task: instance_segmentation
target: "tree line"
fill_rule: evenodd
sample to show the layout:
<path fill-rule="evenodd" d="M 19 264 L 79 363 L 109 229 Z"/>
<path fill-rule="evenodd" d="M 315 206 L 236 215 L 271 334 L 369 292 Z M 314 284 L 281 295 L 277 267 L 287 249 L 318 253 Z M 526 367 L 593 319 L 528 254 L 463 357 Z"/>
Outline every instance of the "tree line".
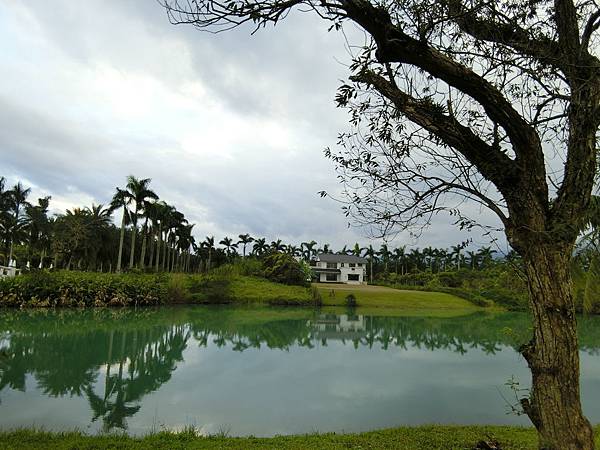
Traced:
<path fill-rule="evenodd" d="M 477 250 L 466 250 L 467 242 L 447 248 L 426 247 L 422 249 L 403 246 L 392 248 L 385 243 L 378 248 L 356 244 L 335 250 L 327 243 L 320 245 L 314 240 L 295 245 L 285 243 L 280 239 L 269 242 L 265 237 L 254 237 L 247 233 L 218 240 L 213 236 L 206 236 L 204 240 L 197 242 L 192 233 L 194 225 L 187 220 L 184 214 L 160 198 L 150 187 L 151 179 L 128 176 L 124 187 L 117 187 L 110 203 L 67 209 L 64 213 L 50 214 L 51 196 L 46 196 L 31 202 L 31 189 L 19 182 L 8 188 L 5 177 L 0 177 L 0 263 L 7 266 L 13 261 L 17 267 L 70 269 L 97 271 L 121 271 L 126 270 L 195 272 L 208 270 L 241 257 L 259 257 L 272 252 L 286 253 L 308 261 L 313 260 L 321 253 L 334 253 L 367 257 L 371 279 L 381 273 L 405 274 L 425 271 L 436 272 L 462 269 L 480 270 L 491 266 L 497 258 L 491 247 L 483 247 Z M 122 213 L 120 225 L 113 224 L 113 214 L 117 211 Z"/>

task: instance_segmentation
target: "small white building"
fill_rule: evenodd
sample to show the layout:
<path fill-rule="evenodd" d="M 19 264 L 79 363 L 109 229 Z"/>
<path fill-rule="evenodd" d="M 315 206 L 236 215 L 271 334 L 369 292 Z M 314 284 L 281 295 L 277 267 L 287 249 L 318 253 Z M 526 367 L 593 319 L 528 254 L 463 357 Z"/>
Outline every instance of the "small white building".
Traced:
<path fill-rule="evenodd" d="M 0 266 L 0 278 L 11 277 L 13 277 L 20 273 L 20 270 L 13 266 L 7 266 L 9 267 L 4 266 Z"/>
<path fill-rule="evenodd" d="M 317 255 L 316 260 L 311 261 L 310 265 L 316 276 L 318 282 L 331 283 L 362 284 L 366 284 L 365 278 L 366 272 L 367 259 L 353 255 L 339 254 L 332 254 L 322 253 Z"/>

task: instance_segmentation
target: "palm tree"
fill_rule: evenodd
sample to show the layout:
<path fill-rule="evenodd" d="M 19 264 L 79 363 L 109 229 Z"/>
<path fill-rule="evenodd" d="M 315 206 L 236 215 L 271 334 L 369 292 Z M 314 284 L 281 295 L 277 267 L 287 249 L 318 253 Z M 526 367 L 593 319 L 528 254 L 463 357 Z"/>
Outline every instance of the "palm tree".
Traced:
<path fill-rule="evenodd" d="M 288 245 L 286 250 L 286 254 L 287 253 L 292 256 L 301 256 L 302 254 L 301 248 L 297 246 L 292 245 Z"/>
<path fill-rule="evenodd" d="M 181 224 L 177 229 L 176 233 L 177 237 L 177 250 L 181 252 L 181 256 L 184 258 L 183 263 L 177 265 L 180 271 L 182 268 L 184 272 L 188 271 L 189 262 L 190 248 L 196 243 L 192 235 L 192 230 L 195 224 Z"/>
<path fill-rule="evenodd" d="M 126 224 L 130 222 L 130 213 L 128 207 L 132 200 L 131 194 L 126 190 L 116 187 L 117 192 L 113 196 L 110 206 L 111 212 L 119 208 L 123 208 L 123 213 L 121 223 L 118 255 L 117 262 L 116 272 L 119 273 L 121 272 L 123 246 L 124 242 L 124 236 Z"/>
<path fill-rule="evenodd" d="M 408 257 L 415 271 L 420 271 L 423 267 L 423 255 L 418 248 L 416 249 L 412 249 L 409 253 Z"/>
<path fill-rule="evenodd" d="M 0 246 L 8 248 L 9 243 L 10 217 L 9 209 L 10 211 L 10 191 L 5 189 L 6 180 L 4 177 L 0 177 Z M 4 253 L 3 255 L 4 259 L 6 256 Z"/>
<path fill-rule="evenodd" d="M 202 246 L 207 249 L 208 255 L 207 264 L 206 268 L 208 272 L 211 268 L 211 264 L 212 254 L 215 249 L 215 240 L 213 236 L 207 236 L 204 242 L 201 243 L 201 247 Z"/>
<path fill-rule="evenodd" d="M 380 248 L 379 254 L 381 255 L 383 263 L 384 263 L 384 272 L 387 273 L 388 271 L 388 266 L 391 253 L 388 247 L 387 243 L 383 243 Z"/>
<path fill-rule="evenodd" d="M 365 249 L 365 256 L 369 256 L 370 275 L 369 282 L 373 284 L 373 269 L 374 259 L 376 258 L 377 252 L 371 245 Z"/>
<path fill-rule="evenodd" d="M 13 215 L 9 235 L 10 240 L 9 263 L 12 262 L 14 242 L 22 230 L 26 222 L 21 215 L 25 207 L 30 206 L 27 199 L 31 191 L 30 187 L 26 189 L 19 181 L 10 191 L 9 198 L 9 208 Z"/>
<path fill-rule="evenodd" d="M 256 255 L 257 256 L 259 256 L 263 254 L 268 250 L 269 246 L 266 242 L 266 238 L 258 238 L 254 241 L 252 253 Z"/>
<path fill-rule="evenodd" d="M 224 246 L 228 257 L 231 257 L 237 254 L 236 248 L 237 248 L 238 243 L 234 243 L 232 239 L 228 237 L 224 237 L 219 243 L 219 244 Z"/>
<path fill-rule="evenodd" d="M 325 254 L 332 253 L 332 252 L 330 248 L 330 244 L 324 244 L 323 247 L 324 248 L 318 249 L 318 253 L 323 253 Z"/>
<path fill-rule="evenodd" d="M 352 254 L 353 254 L 358 257 L 360 257 L 363 253 L 364 250 L 366 250 L 366 248 L 363 248 L 357 243 L 356 242 L 352 250 Z"/>
<path fill-rule="evenodd" d="M 106 208 L 101 204 L 98 205 L 92 204 L 91 208 L 88 207 L 84 208 L 88 215 L 90 235 L 91 242 L 89 244 L 91 252 L 91 259 L 90 262 L 94 270 L 96 267 L 96 261 L 98 253 L 103 245 L 102 238 L 105 230 L 110 226 L 111 220 L 111 211 L 110 207 Z"/>
<path fill-rule="evenodd" d="M 142 229 L 142 243 L 140 256 L 139 263 L 139 267 L 144 270 L 146 266 L 146 252 L 148 232 L 148 223 L 156 213 L 156 209 L 154 206 L 156 202 L 155 198 L 153 202 L 148 199 L 145 199 L 142 203 L 142 215 L 144 218 L 144 223 Z"/>
<path fill-rule="evenodd" d="M 489 267 L 489 266 L 493 260 L 493 254 L 497 253 L 496 251 L 491 249 L 491 247 L 482 247 L 478 252 L 478 256 L 479 256 L 482 262 L 482 267 L 484 268 Z"/>
<path fill-rule="evenodd" d="M 277 239 L 276 241 L 272 241 L 271 244 L 271 249 L 277 252 L 285 252 L 286 248 L 286 246 L 287 245 L 283 244 L 281 239 Z"/>
<path fill-rule="evenodd" d="M 457 270 L 460 270 L 461 258 L 462 258 L 461 251 L 465 248 L 465 244 L 458 244 L 460 245 L 452 246 L 451 249 L 451 254 L 450 252 L 451 257 L 453 257 Z"/>
<path fill-rule="evenodd" d="M 165 242 L 163 263 L 164 261 L 163 270 L 171 271 L 173 267 L 175 254 L 175 246 L 176 238 L 175 231 L 182 225 L 187 223 L 187 221 L 182 213 L 176 210 L 174 207 L 170 206 L 167 210 L 165 221 Z"/>
<path fill-rule="evenodd" d="M 42 265 L 44 256 L 49 244 L 50 232 L 50 221 L 47 215 L 51 196 L 39 198 L 37 205 L 28 205 L 25 209 L 29 237 L 28 242 L 28 260 L 31 260 L 34 255 L 34 251 L 39 251 L 40 255 L 40 268 Z"/>
<path fill-rule="evenodd" d="M 404 275 L 405 271 L 404 268 L 406 254 L 405 256 L 405 246 L 400 246 L 402 247 L 396 248 L 394 249 L 393 254 L 396 265 L 396 269 L 395 271 L 397 275 L 398 273 L 398 264 L 400 264 L 401 275 Z"/>
<path fill-rule="evenodd" d="M 156 272 L 158 272 L 162 261 L 164 267 L 164 260 L 161 260 L 161 256 L 163 249 L 163 231 L 169 215 L 173 208 L 163 201 L 160 202 L 154 202 L 148 211 L 151 217 L 153 228 L 157 236 L 154 266 Z M 150 262 L 152 264 L 152 258 Z"/>
<path fill-rule="evenodd" d="M 241 234 L 238 236 L 240 240 L 237 244 L 239 245 L 240 243 L 243 244 L 243 256 L 245 259 L 246 253 L 246 245 L 254 241 L 254 238 L 252 237 L 248 234 Z"/>
<path fill-rule="evenodd" d="M 308 261 L 309 260 L 314 256 L 314 249 L 317 244 L 317 242 L 313 240 L 309 242 L 302 242 L 300 247 L 304 249 L 303 253 L 304 257 L 304 259 Z"/>
<path fill-rule="evenodd" d="M 144 203 L 151 199 L 158 200 L 158 196 L 153 191 L 148 188 L 151 181 L 151 178 L 142 179 L 138 179 L 131 175 L 127 177 L 127 183 L 126 188 L 131 197 L 131 201 L 134 205 L 134 209 L 131 215 L 132 219 L 132 232 L 129 268 L 132 269 L 134 264 L 135 245 L 137 230 L 138 212 L 143 209 Z"/>
<path fill-rule="evenodd" d="M 478 269 L 478 261 L 479 257 L 478 253 L 471 251 L 467 251 L 467 255 L 468 255 L 472 271 L 473 269 L 474 271 L 477 267 Z"/>

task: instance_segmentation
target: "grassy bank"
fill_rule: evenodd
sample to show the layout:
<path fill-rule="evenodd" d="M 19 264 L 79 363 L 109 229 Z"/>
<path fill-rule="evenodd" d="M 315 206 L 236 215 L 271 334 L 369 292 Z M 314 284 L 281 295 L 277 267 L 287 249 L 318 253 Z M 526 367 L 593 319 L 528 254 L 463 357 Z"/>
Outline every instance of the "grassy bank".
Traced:
<path fill-rule="evenodd" d="M 289 304 L 309 306 L 313 303 L 310 290 L 306 287 L 275 283 L 259 277 L 223 273 L 190 275 L 174 274 L 119 274 L 84 272 L 56 271 L 58 272 L 39 272 L 0 280 L 0 306 L 9 307 L 92 307 L 115 306 L 150 306 L 183 303 L 216 304 L 225 303 L 256 304 Z"/>
<path fill-rule="evenodd" d="M 365 285 L 328 284 L 314 284 L 313 286 L 318 289 L 324 306 L 347 306 L 349 296 L 353 296 L 356 306 L 363 308 L 399 309 L 409 311 L 435 310 L 441 312 L 455 312 L 466 313 L 482 309 L 472 302 L 447 293 L 394 289 L 389 287 Z"/>
<path fill-rule="evenodd" d="M 388 274 L 382 274 L 376 278 L 376 284 L 404 290 L 411 290 L 427 292 L 438 292 L 447 293 L 464 299 L 472 303 L 484 306 L 489 303 L 493 303 L 509 310 L 518 311 L 523 311 L 527 310 L 528 301 L 527 290 L 523 276 L 517 272 L 515 268 L 507 263 L 482 270 L 473 270 L 463 269 L 451 272 L 440 272 L 436 273 L 422 272 L 400 275 L 392 273 Z"/>
<path fill-rule="evenodd" d="M 42 448 L 65 449 L 101 449 L 105 448 L 122 449 L 349 449 L 379 448 L 411 450 L 437 449 L 444 450 L 473 449 L 479 441 L 497 441 L 504 450 L 537 449 L 537 438 L 535 430 L 531 428 L 500 426 L 422 426 L 418 427 L 403 427 L 356 434 L 317 434 L 268 438 L 234 438 L 213 436 L 200 438 L 194 429 L 185 430 L 179 433 L 163 432 L 137 438 L 124 435 L 107 435 L 89 436 L 78 432 L 54 433 L 40 431 L 22 430 L 0 433 L 0 449 L 37 449 Z M 596 426 L 596 445 L 600 444 L 599 434 L 600 428 Z"/>
<path fill-rule="evenodd" d="M 347 297 L 351 294 L 356 298 L 356 306 L 368 308 L 382 308 L 406 311 L 436 310 L 443 312 L 451 311 L 465 313 L 478 309 L 473 303 L 445 293 L 399 290 L 377 286 L 317 285 L 310 287 L 277 283 L 258 276 L 245 274 L 230 268 L 226 270 L 217 270 L 208 274 L 118 274 L 68 271 L 47 272 L 43 271 L 0 280 L 0 306 L 9 307 L 93 307 L 116 306 L 152 306 L 168 304 L 239 304 L 316 306 L 348 306 Z"/>

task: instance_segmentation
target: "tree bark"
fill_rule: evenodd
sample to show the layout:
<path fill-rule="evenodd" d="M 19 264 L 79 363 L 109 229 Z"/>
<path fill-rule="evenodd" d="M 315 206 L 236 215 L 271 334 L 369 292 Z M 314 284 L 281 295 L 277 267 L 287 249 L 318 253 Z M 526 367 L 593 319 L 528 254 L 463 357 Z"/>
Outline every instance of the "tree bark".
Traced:
<path fill-rule="evenodd" d="M 541 449 L 552 450 L 594 450 L 593 430 L 589 422 L 583 415 L 580 398 L 579 352 L 574 301 L 570 271 L 571 245 L 558 245 L 538 245 L 528 248 L 524 258 L 525 271 L 529 282 L 530 303 L 533 319 L 533 336 L 530 342 L 522 347 L 521 351 L 529 366 L 532 374 L 532 387 L 530 397 L 520 400 L 523 408 L 538 431 L 540 439 L 539 445 Z"/>
<path fill-rule="evenodd" d="M 132 269 L 134 264 L 135 245 L 136 241 L 137 223 L 137 218 L 133 219 L 132 229 L 131 248 L 130 253 L 129 268 Z M 135 212 L 135 216 L 133 217 L 137 217 L 137 210 Z"/>
<path fill-rule="evenodd" d="M 143 234 L 142 241 L 141 252 L 139 264 L 140 269 L 144 270 L 146 266 L 145 262 L 146 248 L 147 239 L 148 227 L 147 225 L 148 223 L 148 219 L 146 216 L 145 221 L 145 222 L 142 229 L 142 236 Z"/>
<path fill-rule="evenodd" d="M 157 240 L 156 249 L 156 256 L 155 271 L 157 272 L 159 271 L 160 263 L 160 259 L 162 247 L 162 225 L 163 224 L 159 225 Z"/>
<path fill-rule="evenodd" d="M 125 224 L 126 217 L 125 216 L 126 213 L 124 208 L 122 220 L 121 224 L 120 235 L 119 248 L 117 262 L 116 272 L 119 273 L 121 272 L 122 256 L 123 246 L 124 242 Z"/>
<path fill-rule="evenodd" d="M 151 227 L 148 234 L 149 240 L 148 244 L 149 250 L 148 265 L 151 269 L 153 266 L 154 260 L 154 256 L 155 244 L 154 235 L 155 231 L 153 227 Z"/>

